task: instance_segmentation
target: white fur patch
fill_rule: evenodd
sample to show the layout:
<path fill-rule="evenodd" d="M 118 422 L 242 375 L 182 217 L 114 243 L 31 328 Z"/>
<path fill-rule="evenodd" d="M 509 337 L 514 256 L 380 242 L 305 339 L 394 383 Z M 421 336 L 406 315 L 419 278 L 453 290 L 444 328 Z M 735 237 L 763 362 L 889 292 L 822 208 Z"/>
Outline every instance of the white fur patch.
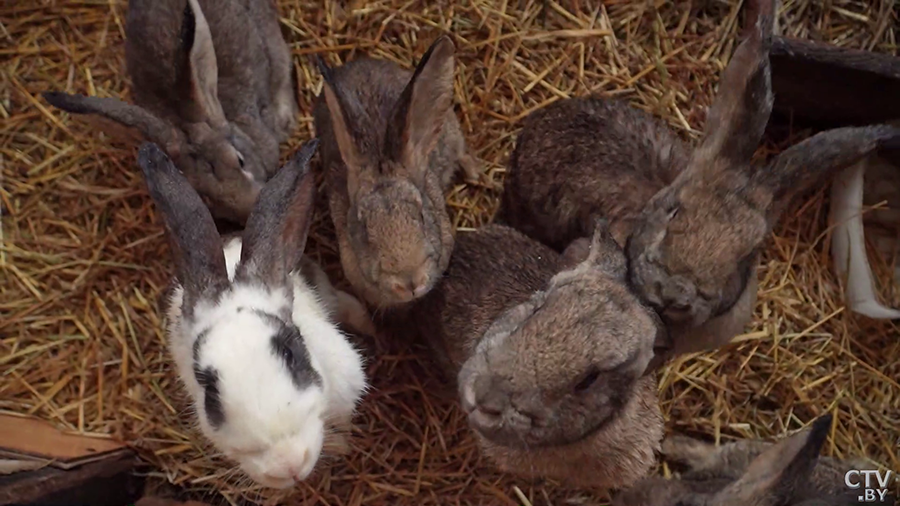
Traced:
<path fill-rule="evenodd" d="M 189 329 L 181 317 L 183 289 L 177 286 L 167 311 L 169 346 L 181 378 L 195 403 L 201 430 L 220 450 L 240 463 L 244 471 L 264 485 L 281 486 L 312 472 L 322 448 L 326 422 L 348 422 L 366 386 L 361 356 L 331 321 L 316 292 L 298 273 L 294 273 L 292 317 L 309 351 L 311 363 L 322 379 L 322 386 L 312 385 L 302 390 L 297 389 L 286 367 L 272 348 L 273 328 L 252 309 L 278 315 L 289 302 L 288 294 L 279 289 L 272 290 L 254 285 L 235 285 L 214 305 L 202 302 L 195 306 Z M 215 431 L 209 425 L 203 401 L 204 393 L 194 374 L 193 346 L 196 335 L 208 330 L 199 354 L 199 367 L 214 369 L 218 375 L 219 396 L 225 416 L 225 423 Z M 229 279 L 233 279 L 240 258 L 241 239 L 231 239 L 223 248 Z"/>

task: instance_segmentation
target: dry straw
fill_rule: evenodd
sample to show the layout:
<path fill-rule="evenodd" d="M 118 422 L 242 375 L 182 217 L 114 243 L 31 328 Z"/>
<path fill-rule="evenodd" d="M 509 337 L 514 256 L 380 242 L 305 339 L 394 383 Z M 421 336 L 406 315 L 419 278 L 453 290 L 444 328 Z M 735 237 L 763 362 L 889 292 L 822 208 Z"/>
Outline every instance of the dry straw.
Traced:
<path fill-rule="evenodd" d="M 252 486 L 211 453 L 191 427 L 189 414 L 165 349 L 157 298 L 172 272 L 160 223 L 134 164 L 135 146 L 112 142 L 81 120 L 50 107 L 38 95 L 48 89 L 128 98 L 123 58 L 124 0 L 16 0 L 0 4 L 0 50 L 4 68 L 0 90 L 3 210 L 0 297 L 0 411 L 39 416 L 69 430 L 124 438 L 155 466 L 154 476 L 191 488 L 212 500 L 276 502 L 281 496 Z M 470 0 L 463 2 L 396 0 L 361 2 L 279 0 L 282 23 L 294 54 L 302 119 L 283 157 L 312 134 L 310 103 L 321 82 L 307 56 L 316 52 L 333 64 L 367 53 L 409 66 L 440 32 L 450 31 L 458 48 L 457 98 L 459 116 L 470 143 L 499 183 L 521 117 L 554 101 L 595 91 L 621 97 L 664 118 L 687 139 L 697 137 L 721 69 L 735 46 L 741 2 L 697 1 Z M 825 453 L 836 455 L 865 455 L 881 465 L 900 471 L 900 333 L 895 323 L 870 321 L 848 313 L 830 266 L 824 188 L 788 213 L 767 246 L 760 273 L 760 296 L 750 332 L 721 351 L 680 360 L 662 372 L 660 391 L 669 429 L 719 438 L 779 436 L 828 411 L 837 415 Z M 541 504 L 602 504 L 603 496 L 546 483 L 530 483 L 495 473 L 479 455 L 449 390 L 442 389 L 420 351 L 384 338 L 366 345 L 371 358 L 367 370 L 375 385 L 358 416 L 350 456 L 296 490 L 289 503 L 310 505 Z M 788 35 L 897 54 L 898 17 L 893 0 L 785 0 L 780 23 Z M 488 221 L 497 204 L 497 191 L 459 185 L 448 198 L 457 226 L 470 229 Z M 339 279 L 333 232 L 326 214 L 320 211 L 309 249 Z M 888 257 L 875 263 L 884 280 L 896 260 Z M 895 304 L 900 303 L 900 290 L 885 285 L 882 292 Z"/>

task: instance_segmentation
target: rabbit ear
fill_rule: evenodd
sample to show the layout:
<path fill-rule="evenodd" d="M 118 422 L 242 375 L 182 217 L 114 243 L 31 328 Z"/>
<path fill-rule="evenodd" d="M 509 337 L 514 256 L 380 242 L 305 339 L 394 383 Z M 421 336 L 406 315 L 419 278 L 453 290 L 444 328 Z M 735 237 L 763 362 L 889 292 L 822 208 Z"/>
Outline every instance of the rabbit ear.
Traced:
<path fill-rule="evenodd" d="M 708 113 L 703 139 L 693 154 L 692 166 L 702 167 L 717 166 L 722 159 L 732 163 L 746 163 L 754 153 L 762 137 L 772 109 L 774 100 L 771 88 L 769 52 L 772 43 L 775 12 L 775 0 L 748 0 L 747 35 L 735 51 L 720 80 L 717 96 Z"/>
<path fill-rule="evenodd" d="M 352 197 L 357 193 L 359 186 L 360 174 L 364 164 L 356 145 L 353 133 L 350 129 L 342 102 L 342 97 L 338 94 L 332 69 L 319 57 L 315 57 L 314 61 L 323 77 L 323 87 L 322 91 L 329 114 L 332 131 L 342 159 L 347 168 L 347 174 L 348 194 Z"/>
<path fill-rule="evenodd" d="M 814 421 L 810 428 L 783 440 L 769 448 L 754 459 L 741 478 L 718 493 L 712 502 L 713 505 L 736 505 L 775 506 L 786 503 L 791 497 L 794 491 L 799 490 L 808 482 L 817 463 L 819 453 L 827 437 L 833 417 L 829 414 Z"/>
<path fill-rule="evenodd" d="M 817 185 L 833 176 L 838 172 L 883 147 L 900 144 L 900 128 L 886 125 L 840 128 L 819 133 L 783 151 L 763 170 L 759 170 L 754 174 L 752 187 L 762 190 L 758 197 L 763 199 L 759 206 L 769 208 L 767 215 L 770 226 L 776 222 L 789 197 Z"/>
<path fill-rule="evenodd" d="M 262 189 L 257 202 L 247 221 L 243 236 L 241 259 L 235 277 L 236 281 L 260 280 L 268 286 L 282 286 L 287 280 L 287 275 L 298 266 L 303 255 L 308 232 L 311 224 L 315 199 L 315 185 L 314 174 L 309 168 L 309 163 L 318 145 L 318 138 L 306 142 L 292 158 Z"/>
<path fill-rule="evenodd" d="M 623 250 L 611 235 L 608 220 L 601 218 L 595 220 L 595 225 L 593 234 L 591 240 L 590 251 L 585 261 L 590 264 L 598 267 L 613 278 L 621 281 L 625 281 L 627 270 L 627 263 Z"/>
<path fill-rule="evenodd" d="M 665 364 L 671 356 L 672 350 L 674 347 L 674 341 L 668 329 L 656 312 L 651 311 L 651 315 L 657 320 L 657 332 L 653 346 L 653 355 L 642 375 L 647 375 L 653 373 Z"/>
<path fill-rule="evenodd" d="M 399 165 L 415 172 L 417 177 L 423 175 L 427 161 L 441 133 L 445 118 L 453 103 L 454 55 L 455 47 L 449 36 L 443 34 L 431 45 L 418 64 L 410 81 L 402 93 L 396 106 L 385 137 L 385 154 L 387 158 L 399 163 Z"/>
<path fill-rule="evenodd" d="M 594 222 L 594 230 L 588 247 L 584 238 L 575 241 L 563 252 L 563 265 L 571 264 L 572 259 L 577 256 L 584 259 L 580 265 L 585 265 L 599 269 L 607 275 L 623 284 L 627 283 L 627 260 L 623 249 L 615 240 L 610 231 L 608 219 L 596 218 Z M 667 328 L 663 323 L 656 312 L 649 309 L 649 313 L 655 321 L 657 331 L 653 346 L 653 355 L 644 371 L 643 375 L 649 374 L 655 371 L 667 361 L 673 344 L 671 336 Z"/>
<path fill-rule="evenodd" d="M 127 127 L 137 129 L 147 140 L 161 145 L 170 156 L 177 159 L 183 147 L 183 138 L 180 132 L 175 127 L 142 108 L 117 99 L 68 94 L 60 92 L 44 92 L 42 95 L 48 103 L 62 110 L 77 114 L 95 114 L 109 119 Z"/>
<path fill-rule="evenodd" d="M 200 300 L 214 300 L 229 286 L 222 243 L 209 210 L 187 180 L 158 146 L 152 143 L 144 143 L 139 150 L 137 161 L 143 172 L 149 193 L 162 217 L 167 230 L 179 280 L 184 289 L 184 305 L 182 309 L 185 315 L 189 315 L 194 304 Z"/>
<path fill-rule="evenodd" d="M 589 256 L 591 249 L 591 238 L 582 237 L 572 241 L 565 249 L 563 252 L 561 261 L 563 269 L 570 269 L 575 267 L 585 261 Z"/>
<path fill-rule="evenodd" d="M 217 96 L 217 62 L 209 26 L 197 0 L 188 0 L 184 12 L 181 37 L 184 45 L 185 56 L 181 76 L 181 84 L 186 90 L 190 99 L 182 111 L 185 120 L 195 123 L 205 122 L 214 127 L 220 127 L 228 124 Z"/>

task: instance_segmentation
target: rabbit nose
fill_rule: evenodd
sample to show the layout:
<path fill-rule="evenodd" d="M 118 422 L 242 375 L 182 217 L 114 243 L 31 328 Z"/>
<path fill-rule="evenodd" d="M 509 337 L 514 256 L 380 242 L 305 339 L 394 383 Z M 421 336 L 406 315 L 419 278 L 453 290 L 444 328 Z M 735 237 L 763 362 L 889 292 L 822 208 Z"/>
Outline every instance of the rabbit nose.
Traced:
<path fill-rule="evenodd" d="M 409 300 L 421 297 L 428 291 L 428 280 L 427 276 L 422 277 L 420 281 L 412 281 L 405 283 L 398 281 L 394 281 L 392 284 L 393 291 L 404 300 Z"/>
<path fill-rule="evenodd" d="M 427 285 L 422 285 L 416 286 L 413 291 L 413 296 L 416 298 L 422 297 L 427 291 Z"/>
<path fill-rule="evenodd" d="M 525 425 L 532 426 L 541 426 L 545 424 L 545 411 L 541 404 L 540 399 L 522 396 L 518 396 L 513 399 L 511 404 L 516 418 Z"/>
<path fill-rule="evenodd" d="M 670 309 L 682 311 L 690 308 L 690 302 L 695 296 L 696 290 L 691 282 L 681 278 L 675 277 L 668 283 L 661 287 L 660 295 L 666 307 Z"/>
<path fill-rule="evenodd" d="M 391 286 L 392 290 L 403 300 L 406 301 L 410 300 L 414 297 L 414 293 L 415 287 L 410 284 L 404 283 L 398 281 L 394 281 Z"/>
<path fill-rule="evenodd" d="M 679 312 L 683 312 L 690 309 L 690 305 L 686 303 L 680 302 L 670 302 L 667 306 L 668 310 Z"/>
<path fill-rule="evenodd" d="M 412 280 L 413 292 L 415 297 L 421 297 L 428 291 L 429 279 L 430 277 L 427 269 L 421 268 L 415 272 Z"/>
<path fill-rule="evenodd" d="M 297 482 L 299 482 L 303 481 L 307 478 L 308 474 L 308 473 L 303 470 L 292 470 L 291 475 L 293 479 Z"/>
<path fill-rule="evenodd" d="M 300 459 L 289 466 L 290 475 L 297 481 L 302 481 L 306 479 L 312 471 L 314 463 L 312 459 L 309 449 L 304 449 Z"/>
<path fill-rule="evenodd" d="M 474 382 L 473 386 L 474 392 L 474 407 L 478 410 L 487 415 L 497 417 L 501 416 L 509 405 L 509 400 L 508 396 L 493 378 L 485 376 L 479 376 Z"/>

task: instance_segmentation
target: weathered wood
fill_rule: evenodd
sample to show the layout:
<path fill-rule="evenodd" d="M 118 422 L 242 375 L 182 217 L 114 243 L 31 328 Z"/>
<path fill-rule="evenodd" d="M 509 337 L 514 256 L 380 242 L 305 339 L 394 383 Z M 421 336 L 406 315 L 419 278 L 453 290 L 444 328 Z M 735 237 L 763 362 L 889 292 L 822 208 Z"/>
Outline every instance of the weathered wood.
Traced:
<path fill-rule="evenodd" d="M 52 466 L 64 469 L 73 468 L 92 461 L 105 458 L 112 453 L 127 451 L 127 447 L 122 443 L 115 440 L 62 432 L 48 422 L 33 418 L 8 415 L 0 415 L 0 457 L 16 459 L 31 459 L 44 462 L 52 462 Z"/>
<path fill-rule="evenodd" d="M 775 97 L 775 112 L 779 115 L 789 115 L 792 122 L 823 128 L 880 123 L 900 119 L 900 58 L 879 53 L 841 48 L 827 44 L 776 36 L 771 53 L 772 75 L 772 84 Z"/>
<path fill-rule="evenodd" d="M 132 453 L 113 457 L 86 464 L 77 468 L 64 470 L 53 467 L 46 467 L 40 470 L 21 472 L 0 477 L 0 504 L 59 506 L 89 505 L 94 506 L 120 506 L 133 503 L 142 495 L 144 479 L 133 472 L 140 461 Z"/>
<path fill-rule="evenodd" d="M 0 504 L 38 505 L 124 505 L 140 497 L 142 480 L 131 473 L 139 462 L 133 451 L 116 440 L 62 432 L 47 422 L 33 418 L 4 415 L 0 415 L 0 458 L 5 472 L 0 478 Z"/>

